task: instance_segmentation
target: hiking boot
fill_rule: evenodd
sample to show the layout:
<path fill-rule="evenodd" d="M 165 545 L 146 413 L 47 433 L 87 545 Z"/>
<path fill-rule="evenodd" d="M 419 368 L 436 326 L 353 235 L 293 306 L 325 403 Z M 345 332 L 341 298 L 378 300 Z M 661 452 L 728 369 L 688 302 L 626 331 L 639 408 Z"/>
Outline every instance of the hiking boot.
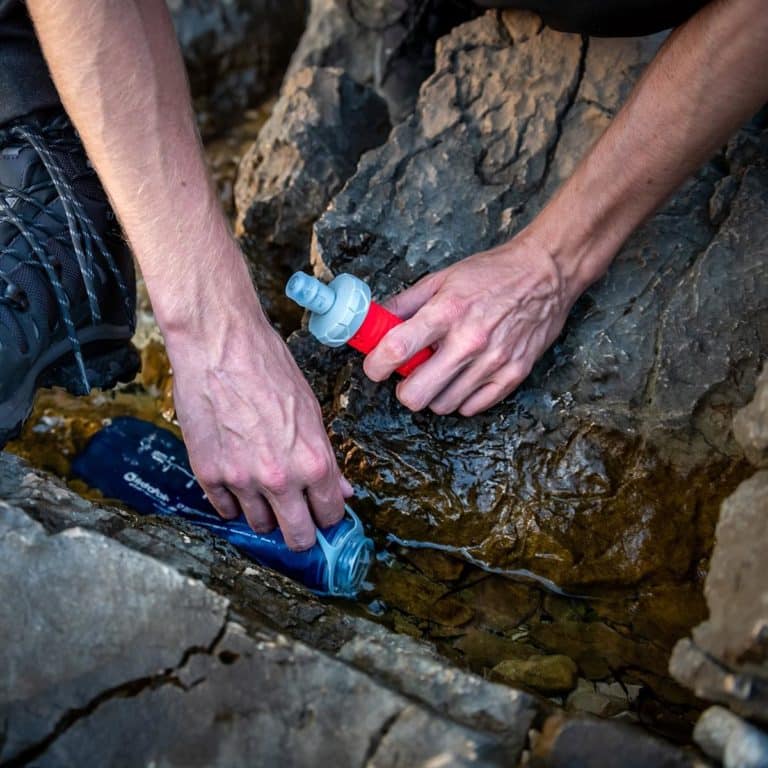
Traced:
<path fill-rule="evenodd" d="M 62 112 L 48 112 L 0 127 L 0 447 L 17 435 L 30 412 L 36 390 L 43 386 L 60 386 L 75 394 L 87 394 L 92 387 L 110 388 L 120 381 L 131 381 L 139 368 L 139 355 L 130 342 L 135 326 L 135 276 L 132 258 L 102 188 L 72 125 Z"/>

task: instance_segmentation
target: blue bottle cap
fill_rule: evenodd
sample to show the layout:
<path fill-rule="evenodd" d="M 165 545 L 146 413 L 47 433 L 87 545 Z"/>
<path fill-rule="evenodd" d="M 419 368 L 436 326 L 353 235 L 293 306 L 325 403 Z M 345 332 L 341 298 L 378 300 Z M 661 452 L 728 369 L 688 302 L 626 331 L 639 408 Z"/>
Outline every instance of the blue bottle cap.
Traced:
<path fill-rule="evenodd" d="M 317 541 L 325 556 L 328 572 L 328 590 L 322 594 L 344 597 L 353 597 L 359 592 L 366 577 L 373 559 L 374 549 L 372 540 L 365 536 L 361 521 L 349 506 L 345 504 L 346 515 L 353 521 L 353 526 L 347 530 L 335 542 L 330 542 L 321 530 L 317 530 Z"/>
<path fill-rule="evenodd" d="M 340 274 L 327 285 L 313 277 L 302 272 L 297 272 L 289 280 L 285 288 L 286 295 L 301 306 L 310 311 L 308 330 L 322 343 L 331 347 L 339 347 L 348 342 L 357 332 L 366 318 L 371 302 L 371 292 L 366 283 L 350 274 Z"/>

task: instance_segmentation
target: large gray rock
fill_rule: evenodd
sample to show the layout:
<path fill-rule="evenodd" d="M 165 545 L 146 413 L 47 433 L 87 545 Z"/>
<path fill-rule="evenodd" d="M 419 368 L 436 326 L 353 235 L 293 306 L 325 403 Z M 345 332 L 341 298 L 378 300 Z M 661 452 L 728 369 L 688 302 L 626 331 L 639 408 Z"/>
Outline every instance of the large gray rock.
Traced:
<path fill-rule="evenodd" d="M 312 0 L 306 29 L 290 62 L 289 75 L 306 66 L 341 67 L 358 83 L 369 85 L 386 99 L 393 122 L 398 122 L 412 111 L 420 84 L 432 71 L 434 60 L 434 42 L 455 25 L 477 13 L 471 2 L 440 3 L 436 0 Z"/>
<path fill-rule="evenodd" d="M 517 760 L 536 710 L 532 698 L 456 671 L 457 689 L 448 693 L 449 664 L 416 642 L 409 645 L 410 670 L 404 664 L 382 684 L 371 662 L 335 652 L 367 634 L 382 647 L 399 643 L 388 631 L 358 619 L 346 618 L 286 580 L 237 557 L 228 546 L 191 526 L 94 505 L 15 458 L 2 453 L 0 460 L 0 537 L 0 629 L 4 648 L 0 664 L 0 716 L 3 722 L 0 762 L 46 766 L 115 765 L 212 766 L 257 765 L 413 766 L 444 759 L 457 766 L 505 766 Z M 277 633 L 266 624 L 282 626 L 326 649 L 325 653 Z M 424 676 L 423 687 L 404 683 L 416 674 Z M 232 596 L 222 597 L 191 573 Z"/>
<path fill-rule="evenodd" d="M 376 527 L 404 539 L 437 543 L 497 569 L 533 572 L 568 587 L 686 581 L 710 551 L 719 503 L 746 474 L 746 465 L 728 427 L 734 411 L 749 399 L 768 341 L 760 329 L 768 325 L 768 268 L 763 245 L 768 226 L 768 169 L 757 137 L 746 132 L 719 163 L 706 166 L 630 239 L 607 274 L 577 304 L 562 336 L 514 396 L 472 420 L 409 414 L 394 398 L 392 385 L 375 386 L 338 351 L 322 351 L 299 336 L 292 343 L 327 407 L 337 448 L 346 457 L 345 470 L 369 502 L 359 506 Z M 375 295 L 387 295 L 458 259 L 506 240 L 530 220 L 614 113 L 660 41 L 613 40 L 589 41 L 543 28 L 535 17 L 521 13 L 489 14 L 455 29 L 438 43 L 435 73 L 423 84 L 414 115 L 394 128 L 386 144 L 364 156 L 356 172 L 314 228 L 313 257 L 318 273 L 350 271 L 368 280 Z"/>
<path fill-rule="evenodd" d="M 211 647 L 224 623 L 227 602 L 197 582 L 192 582 L 172 569 L 98 535 L 74 528 L 53 536 L 15 507 L 0 502 L 0 624 L 3 634 L 3 653 L 0 662 L 0 715 L 5 725 L 0 759 L 6 759 L 34 749 L 55 734 L 68 713 L 89 708 L 106 694 L 115 695 L 122 688 L 127 692 L 153 678 L 170 681 L 174 670 L 191 653 Z"/>
<path fill-rule="evenodd" d="M 231 0 L 214 4 L 203 0 L 167 0 L 187 68 L 195 104 L 204 134 L 213 133 L 236 117 L 246 108 L 256 105 L 276 89 L 304 26 L 305 0 Z"/>
<path fill-rule="evenodd" d="M 255 142 L 242 159 L 235 188 L 235 199 L 238 213 L 236 231 L 248 243 L 254 243 L 260 257 L 266 252 L 277 252 L 306 258 L 313 223 L 354 170 L 362 153 L 383 142 L 389 129 L 386 105 L 370 88 L 357 84 L 338 68 L 303 68 L 287 78 L 270 117 Z"/>

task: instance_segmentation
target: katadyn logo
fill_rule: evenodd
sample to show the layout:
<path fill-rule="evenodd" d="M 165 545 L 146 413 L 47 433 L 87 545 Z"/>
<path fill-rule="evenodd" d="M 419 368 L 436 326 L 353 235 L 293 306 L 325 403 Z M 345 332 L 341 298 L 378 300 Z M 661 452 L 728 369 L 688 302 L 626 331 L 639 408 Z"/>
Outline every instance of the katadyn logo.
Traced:
<path fill-rule="evenodd" d="M 123 479 L 133 488 L 168 504 L 170 500 L 169 496 L 156 487 L 147 482 L 133 472 L 128 472 L 123 475 Z"/>

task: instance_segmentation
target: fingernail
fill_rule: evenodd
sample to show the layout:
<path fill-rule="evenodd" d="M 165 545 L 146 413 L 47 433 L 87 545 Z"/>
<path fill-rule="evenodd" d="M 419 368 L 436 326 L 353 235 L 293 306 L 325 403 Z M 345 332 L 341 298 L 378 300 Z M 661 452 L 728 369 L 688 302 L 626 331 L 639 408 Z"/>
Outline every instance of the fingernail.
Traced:
<path fill-rule="evenodd" d="M 350 497 L 354 495 L 354 489 L 351 484 L 345 477 L 341 476 L 340 479 L 340 484 L 343 496 L 346 498 Z"/>

